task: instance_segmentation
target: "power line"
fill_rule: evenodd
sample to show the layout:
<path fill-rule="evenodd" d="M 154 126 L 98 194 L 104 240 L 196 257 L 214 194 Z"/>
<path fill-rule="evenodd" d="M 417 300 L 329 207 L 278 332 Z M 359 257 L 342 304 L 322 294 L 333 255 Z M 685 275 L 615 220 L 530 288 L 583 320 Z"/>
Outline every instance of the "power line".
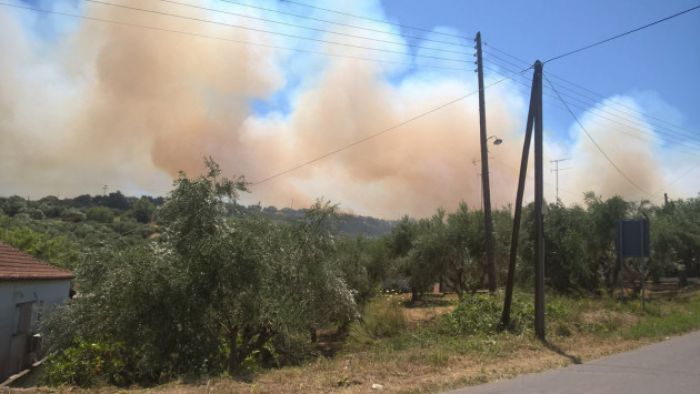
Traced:
<path fill-rule="evenodd" d="M 691 167 L 680 175 L 678 176 L 670 182 L 666 184 L 666 187 L 669 187 L 673 185 L 682 179 L 694 170 L 700 167 L 700 163 L 698 163 Z M 664 189 L 662 189 L 657 192 L 652 195 L 656 196 L 663 192 Z"/>
<path fill-rule="evenodd" d="M 435 31 L 431 29 L 420 27 L 403 24 L 355 14 L 343 11 L 320 7 L 297 1 L 291 0 L 284 0 L 285 3 L 293 4 L 312 9 L 314 9 L 336 14 L 354 18 L 364 20 L 397 26 L 397 27 L 430 33 L 445 36 L 462 39 L 466 39 L 463 36 L 455 34 L 443 32 Z"/>
<path fill-rule="evenodd" d="M 700 9 L 700 4 L 690 8 L 666 17 L 661 19 L 659 19 L 636 28 L 593 43 L 577 49 L 569 51 L 551 58 L 543 62 L 546 63 L 545 64 L 580 52 L 594 47 L 617 39 L 639 31 L 680 16 L 698 9 Z"/>
<path fill-rule="evenodd" d="M 368 58 L 355 56 L 346 56 L 317 51 L 292 48 L 288 48 L 272 45 L 252 43 L 240 40 L 235 40 L 203 35 L 194 33 L 190 33 L 168 29 L 157 28 L 141 25 L 111 21 L 103 20 L 96 18 L 84 17 L 76 15 L 57 12 L 52 12 L 58 14 L 75 17 L 81 17 L 85 19 L 90 19 L 97 20 L 109 23 L 113 23 L 143 28 L 149 28 L 154 30 L 158 30 L 191 35 L 199 37 L 216 39 L 250 45 L 254 45 L 263 47 L 308 53 L 333 57 L 348 58 L 357 60 L 379 62 L 377 63 L 400 64 L 413 66 L 413 63 Z M 160 0 L 166 2 L 203 9 L 248 17 L 244 15 L 218 10 L 190 5 L 169 0 Z M 422 66 L 420 67 L 431 68 L 446 70 L 455 70 L 460 71 L 463 69 L 457 68 L 434 66 Z M 517 60 L 523 61 L 518 58 L 492 46 L 489 46 L 493 49 Z M 491 56 L 513 65 L 518 65 L 495 55 L 491 54 Z M 20 7 L 17 8 L 31 9 L 35 11 L 46 12 L 52 11 L 45 10 L 33 9 L 29 7 Z M 552 75 L 557 78 L 573 85 L 573 83 L 562 78 Z M 98 2 L 105 5 L 120 6 L 110 3 Z M 695 137 L 689 137 L 684 134 L 683 138 L 690 140 Z M 0 3 L 0 5 L 14 6 L 15 5 L 4 4 Z M 184 17 L 180 15 L 171 15 L 177 17 Z M 266 19 L 262 19 L 267 21 L 278 22 Z M 623 110 L 618 112 L 626 113 Z M 621 102 L 617 105 L 623 105 Z M 572 89 L 563 87 L 568 90 Z M 652 116 L 644 114 L 648 117 Z M 632 121 L 637 123 L 637 120 Z M 574 99 L 580 101 L 580 99 Z"/>
<path fill-rule="evenodd" d="M 630 131 L 613 128 L 610 130 L 623 134 L 628 135 L 634 138 L 639 139 L 644 141 L 643 137 L 650 137 L 662 141 L 669 141 L 674 142 L 678 145 L 691 149 L 695 149 L 696 146 L 687 145 L 685 142 L 681 142 L 665 137 L 665 139 L 652 134 L 647 133 L 636 127 L 599 114 L 600 110 L 596 108 L 590 108 L 579 105 L 570 105 L 572 106 L 585 111 L 589 111 L 589 115 L 593 116 L 594 120 L 599 122 L 603 120 L 609 121 L 617 124 Z M 544 92 L 543 95 L 547 102 L 551 105 L 568 112 L 567 108 L 563 106 L 557 101 L 553 101 L 552 99 L 557 99 L 556 95 Z M 684 153 L 691 156 L 697 157 L 699 153 L 676 148 L 676 152 Z M 513 81 L 525 87 L 529 87 L 530 85 L 517 79 L 513 79 Z M 492 69 L 492 68 L 487 66 L 487 68 Z"/>
<path fill-rule="evenodd" d="M 577 49 L 569 51 L 551 58 L 542 63 L 548 63 L 603 44 L 631 34 L 688 13 L 700 8 L 700 4 L 666 17 L 651 22 L 641 26 L 593 43 Z M 464 39 L 464 37 L 455 34 L 440 32 L 425 28 L 396 23 L 346 12 L 315 6 L 301 2 L 292 0 L 285 0 L 286 3 L 294 4 L 309 8 L 337 14 L 354 18 L 366 20 L 374 22 L 385 23 L 403 28 L 426 32 L 457 38 Z"/>
<path fill-rule="evenodd" d="M 160 27 L 120 21 L 63 12 L 0 2 L 0 6 L 9 7 L 39 13 L 51 14 L 66 17 L 127 27 L 178 34 L 188 36 L 205 39 L 209 39 L 238 44 L 281 50 L 311 54 L 332 57 L 359 60 L 379 63 L 415 66 L 415 64 L 406 62 L 363 57 L 359 56 L 341 55 L 320 51 L 286 47 L 274 45 L 227 38 Z M 468 69 L 453 67 L 447 67 L 431 65 L 420 65 L 421 68 L 428 68 L 441 70 L 460 71 L 465 71 Z"/>
<path fill-rule="evenodd" d="M 698 133 L 680 126 L 661 118 L 657 117 L 639 109 L 624 103 L 592 90 L 586 87 L 566 79 L 550 72 L 548 75 L 573 87 L 569 87 L 559 85 L 560 89 L 563 89 L 583 97 L 592 102 L 597 104 L 601 99 L 608 100 L 618 106 L 631 111 L 625 111 L 615 108 L 614 111 L 633 116 L 640 114 L 649 119 L 666 124 L 663 128 L 667 128 L 673 132 L 686 139 L 692 140 L 698 137 Z M 501 62 L 520 68 L 530 63 L 522 59 L 497 48 L 487 43 L 489 48 L 518 61 L 520 63 L 515 63 L 487 51 L 490 57 L 496 58 Z M 588 93 L 581 93 L 582 91 Z"/>
<path fill-rule="evenodd" d="M 399 123 L 382 130 L 363 138 L 314 158 L 285 170 L 276 173 L 251 184 L 255 186 L 292 172 L 296 170 L 351 148 L 362 143 L 378 137 L 393 130 L 397 129 L 409 123 L 433 113 L 471 96 L 479 92 L 479 90 L 475 90 L 464 95 L 419 114 Z M 486 89 L 491 87 L 511 78 L 511 76 L 507 76 L 484 87 Z M 529 69 L 523 69 L 521 73 Z"/>
<path fill-rule="evenodd" d="M 352 34 L 339 32 L 318 28 L 282 21 L 272 19 L 264 18 L 223 10 L 206 7 L 170 0 L 158 0 L 163 2 L 196 9 L 225 14 L 239 17 L 282 25 L 302 29 L 308 30 L 341 36 L 371 41 L 388 44 L 401 46 L 402 47 L 406 46 L 413 47 L 404 42 L 394 41 L 375 38 Z M 464 50 L 460 51 L 427 47 L 421 47 L 421 49 L 453 54 L 464 55 Z M 93 0 L 85 0 L 89 2 Z"/>
<path fill-rule="evenodd" d="M 650 195 L 650 193 L 646 191 L 639 186 L 626 175 L 605 152 L 595 140 L 592 136 L 579 120 L 578 118 L 569 106 L 556 89 L 550 80 L 545 76 L 545 78 L 552 89 L 556 93 L 558 98 L 562 102 L 581 129 L 582 129 L 589 139 L 600 152 L 606 159 L 616 170 L 619 174 L 623 176 L 630 184 L 646 195 Z"/>
<path fill-rule="evenodd" d="M 432 39 L 406 34 L 360 26 L 352 24 L 320 18 L 312 16 L 289 12 L 277 9 L 248 4 L 242 2 L 230 0 L 220 0 L 220 1 L 237 5 L 243 7 L 276 13 L 284 15 L 326 23 L 339 26 L 349 27 L 355 29 L 362 30 L 374 33 L 378 33 L 403 38 L 410 38 L 419 39 L 426 42 L 431 42 L 458 47 L 471 48 L 471 46 L 462 43 L 445 41 Z M 463 37 L 454 35 L 453 37 L 463 40 L 469 41 L 472 38 Z M 386 21 L 382 22 L 390 25 L 393 23 Z M 425 48 L 429 50 L 434 48 Z"/>
<path fill-rule="evenodd" d="M 276 32 L 269 30 L 243 26 L 239 25 L 200 18 L 176 14 L 155 10 L 125 5 L 106 2 L 99 0 L 84 0 L 86 1 L 107 6 L 166 16 L 207 23 L 235 28 L 245 30 L 275 35 L 291 38 L 323 43 L 353 48 L 400 55 L 405 56 L 407 52 L 365 46 L 333 41 L 310 37 L 306 37 L 288 33 Z M 415 54 L 414 57 L 472 64 L 472 62 L 464 60 L 437 56 Z"/>
<path fill-rule="evenodd" d="M 656 134 L 647 132 L 642 129 L 647 124 L 636 118 L 636 115 L 628 112 L 618 110 L 615 108 L 605 109 L 597 107 L 598 102 L 581 100 L 580 95 L 574 96 L 570 94 L 562 93 L 562 95 L 570 98 L 580 103 L 572 105 L 578 108 L 587 111 L 598 118 L 607 120 L 622 126 L 633 131 L 637 134 L 663 141 L 672 142 L 696 150 L 700 141 L 694 136 L 687 136 L 684 134 L 673 131 L 650 121 L 647 121 L 653 128 Z M 512 68 L 495 63 L 498 66 L 504 69 L 512 72 Z M 530 86 L 514 78 L 515 82 L 527 87 Z M 643 112 L 639 111 L 637 115 L 647 116 Z M 614 111 L 626 115 L 624 116 L 611 112 Z M 517 76 L 528 81 L 524 76 L 521 75 Z M 487 66 L 491 70 L 498 71 L 497 69 Z M 556 96 L 546 93 L 546 96 L 554 97 Z M 602 115 L 606 114 L 610 116 Z M 696 155 L 696 153 L 691 154 Z"/>

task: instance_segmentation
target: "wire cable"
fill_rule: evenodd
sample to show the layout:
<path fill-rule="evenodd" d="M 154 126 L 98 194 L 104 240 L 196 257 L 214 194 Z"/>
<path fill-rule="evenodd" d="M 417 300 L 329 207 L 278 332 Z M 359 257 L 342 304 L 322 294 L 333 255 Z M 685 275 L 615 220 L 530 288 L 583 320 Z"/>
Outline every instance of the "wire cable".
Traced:
<path fill-rule="evenodd" d="M 569 56 L 586 50 L 623 37 L 645 29 L 680 16 L 698 9 L 700 9 L 700 4 L 668 16 L 654 21 L 633 29 L 593 43 L 561 54 L 544 61 L 543 64 L 564 58 Z"/>
<path fill-rule="evenodd" d="M 276 13 L 293 17 L 306 19 L 314 21 L 366 31 L 374 33 L 378 33 L 403 38 L 409 38 L 418 39 L 423 41 L 458 47 L 469 48 L 472 46 L 461 43 L 438 40 L 406 34 L 360 26 L 353 24 L 346 23 L 338 21 L 332 21 L 327 19 L 319 18 L 313 16 L 290 12 L 277 9 L 258 6 L 245 3 L 239 1 L 227 0 L 221 0 L 219 1 L 237 5 L 242 7 Z M 472 38 L 457 36 L 452 36 L 461 40 L 470 41 Z M 391 25 L 393 23 L 386 21 L 382 22 L 382 23 Z"/>
<path fill-rule="evenodd" d="M 285 0 L 284 3 L 294 4 L 300 6 L 345 16 L 368 21 L 388 24 L 402 28 L 425 32 L 445 36 L 462 39 L 466 39 L 463 36 L 455 34 L 435 31 L 431 29 L 392 22 L 384 20 L 355 14 L 343 11 L 320 7 L 298 1 L 290 0 Z"/>
<path fill-rule="evenodd" d="M 700 163 L 697 163 L 697 164 L 691 167 L 687 170 L 678 176 L 670 182 L 666 184 L 667 189 L 668 188 L 687 176 L 690 173 L 700 167 Z M 651 196 L 657 196 L 663 193 L 664 189 L 663 188 L 658 191 Z"/>
<path fill-rule="evenodd" d="M 587 101 L 580 98 L 585 96 L 578 95 L 574 90 L 573 94 L 561 93 L 562 95 L 578 102 L 580 104 L 574 104 L 575 107 L 588 111 L 592 114 L 620 125 L 632 130 L 642 135 L 662 141 L 672 142 L 681 145 L 694 149 L 697 149 L 700 144 L 698 137 L 674 131 L 650 121 L 644 122 L 638 118 L 639 115 L 646 116 L 643 112 L 639 111 L 636 114 L 614 108 L 606 109 L 598 108 L 598 102 L 590 99 Z M 490 62 L 508 71 L 512 71 L 512 68 L 503 65 L 490 60 Z M 644 127 L 648 124 L 653 127 L 655 133 L 651 133 L 644 131 Z M 546 91 L 543 95 L 550 96 Z M 516 83 L 523 83 L 516 79 Z M 493 70 L 493 67 L 487 67 Z"/>
<path fill-rule="evenodd" d="M 571 109 L 567 103 L 562 97 L 549 79 L 546 75 L 545 78 L 552 89 L 557 95 L 559 99 L 585 134 L 598 150 L 615 169 L 621 175 L 633 186 L 640 191 L 645 194 L 651 196 L 651 194 L 639 186 L 625 174 L 605 152 L 595 140 L 592 136 L 579 120 L 575 113 Z"/>
<path fill-rule="evenodd" d="M 365 137 L 302 163 L 285 170 L 276 173 L 266 177 L 258 181 L 250 183 L 252 186 L 256 186 L 292 172 L 333 155 L 349 149 L 360 144 L 378 137 L 389 132 L 397 129 L 409 123 L 433 113 L 469 97 L 479 92 L 479 90 L 475 90 L 455 99 L 414 116 L 401 122 Z M 512 78 L 512 76 L 507 76 L 492 83 L 484 87 L 484 90 Z M 522 74 L 530 68 L 520 71 Z"/>
<path fill-rule="evenodd" d="M 227 38 L 160 27 L 113 20 L 64 12 L 6 3 L 0 2 L 0 6 L 9 7 L 17 9 L 39 13 L 51 14 L 66 17 L 127 27 L 178 34 L 188 36 L 205 39 L 209 39 L 238 44 L 281 50 L 311 54 L 330 57 L 351 59 L 379 63 L 403 65 L 414 67 L 417 66 L 413 63 L 348 55 L 341 55 L 320 51 L 297 48 L 293 48 L 274 45 Z M 425 68 L 454 71 L 469 71 L 465 68 L 449 67 L 430 65 L 420 65 L 419 68 Z"/>
<path fill-rule="evenodd" d="M 682 134 L 685 138 L 694 139 L 698 137 L 698 133 L 643 111 L 638 108 L 633 107 L 596 91 L 552 73 L 548 71 L 548 75 L 570 86 L 559 86 L 560 88 L 586 98 L 596 103 L 601 100 L 609 100 L 617 105 L 630 111 L 616 110 L 619 112 L 634 116 L 640 114 L 649 119 L 666 124 L 663 127 L 674 129 L 674 133 Z M 485 51 L 489 56 L 497 59 L 507 64 L 513 65 L 514 67 L 519 68 L 530 63 L 527 61 L 495 47 L 489 43 L 484 43 L 488 48 L 508 57 L 518 61 L 520 63 L 514 63 L 492 53 Z"/>
<path fill-rule="evenodd" d="M 353 38 L 400 46 L 403 47 L 408 46 L 416 50 L 416 47 L 408 45 L 406 42 L 393 41 L 340 32 L 307 26 L 288 22 L 265 18 L 258 17 L 234 12 L 206 7 L 170 0 L 158 0 L 162 2 L 206 11 L 219 13 L 234 16 L 271 23 L 278 24 L 295 28 L 308 30 L 345 37 Z M 419 47 L 423 50 L 429 50 L 444 53 L 463 55 L 465 54 L 464 50 L 460 51 L 427 47 Z"/>
<path fill-rule="evenodd" d="M 239 25 L 200 18 L 176 14 L 155 10 L 125 5 L 112 3 L 99 0 L 85 0 L 85 1 L 108 6 L 136 11 L 184 19 L 199 22 L 207 23 L 224 26 L 245 30 L 275 35 L 291 38 L 312 41 L 358 49 L 369 50 L 378 52 L 396 54 L 404 56 L 408 54 L 406 52 L 358 45 L 309 37 L 286 33 L 276 32 L 269 30 L 243 26 Z M 415 54 L 414 57 L 472 64 L 472 62 L 464 60 L 437 56 Z"/>

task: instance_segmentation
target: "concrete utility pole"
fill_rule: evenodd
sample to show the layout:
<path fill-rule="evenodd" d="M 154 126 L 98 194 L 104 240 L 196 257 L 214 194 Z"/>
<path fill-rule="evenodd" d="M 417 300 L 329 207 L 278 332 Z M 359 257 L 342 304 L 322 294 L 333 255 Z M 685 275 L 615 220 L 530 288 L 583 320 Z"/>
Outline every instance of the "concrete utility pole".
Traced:
<path fill-rule="evenodd" d="M 542 73 L 543 65 L 539 60 L 535 62 L 535 110 L 534 154 L 535 158 L 535 233 L 536 235 L 535 242 L 535 332 L 537 337 L 543 341 L 545 338 L 545 305 L 544 282 L 544 260 L 545 256 L 544 245 L 543 222 L 543 120 L 542 93 Z"/>
<path fill-rule="evenodd" d="M 555 168 L 550 171 L 555 172 L 556 186 L 556 201 L 559 202 L 559 171 L 569 170 L 567 169 L 569 168 L 560 168 L 559 165 L 560 162 L 570 160 L 567 158 L 563 158 L 565 159 L 561 159 L 551 160 L 550 163 L 555 163 Z"/>
<path fill-rule="evenodd" d="M 488 157 L 485 106 L 484 86 L 482 52 L 481 37 L 480 32 L 477 32 L 476 39 L 477 71 L 478 75 L 479 97 L 480 133 L 481 157 L 482 168 L 481 173 L 482 177 L 484 221 L 484 229 L 486 256 L 486 270 L 488 278 L 488 288 L 491 293 L 496 292 L 496 275 L 494 249 L 493 228 L 491 210 L 490 190 Z"/>

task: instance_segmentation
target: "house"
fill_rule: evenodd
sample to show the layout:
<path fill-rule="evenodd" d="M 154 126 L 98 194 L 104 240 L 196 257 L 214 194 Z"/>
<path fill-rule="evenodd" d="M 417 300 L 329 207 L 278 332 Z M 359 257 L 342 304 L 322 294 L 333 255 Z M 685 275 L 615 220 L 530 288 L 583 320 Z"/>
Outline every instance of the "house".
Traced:
<path fill-rule="evenodd" d="M 50 306 L 63 303 L 69 296 L 71 281 L 74 275 L 70 272 L 54 267 L 5 244 L 0 241 L 0 383 L 11 375 L 26 368 L 40 356 L 40 336 L 34 335 L 37 325 Z"/>

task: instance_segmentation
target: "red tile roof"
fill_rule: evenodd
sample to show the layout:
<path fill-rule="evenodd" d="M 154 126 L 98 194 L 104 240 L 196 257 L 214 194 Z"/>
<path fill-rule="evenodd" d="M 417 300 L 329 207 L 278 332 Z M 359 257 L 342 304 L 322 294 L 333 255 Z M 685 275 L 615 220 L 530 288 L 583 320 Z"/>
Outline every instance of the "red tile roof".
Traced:
<path fill-rule="evenodd" d="M 13 280 L 46 280 L 69 279 L 75 278 L 73 273 L 52 266 L 1 242 L 0 243 L 0 281 Z"/>

